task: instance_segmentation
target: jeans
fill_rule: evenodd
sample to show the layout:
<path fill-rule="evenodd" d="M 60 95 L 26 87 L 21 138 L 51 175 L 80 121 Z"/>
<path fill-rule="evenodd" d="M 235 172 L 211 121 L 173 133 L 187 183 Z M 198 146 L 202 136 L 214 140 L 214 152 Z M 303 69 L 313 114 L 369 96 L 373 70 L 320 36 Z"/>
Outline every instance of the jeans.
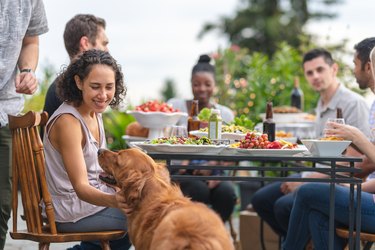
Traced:
<path fill-rule="evenodd" d="M 203 202 L 203 203 L 211 205 L 213 210 L 217 212 L 220 216 L 223 221 L 227 221 L 232 213 L 234 209 L 236 202 L 236 195 L 233 186 L 231 182 L 224 181 L 220 182 L 217 186 L 212 189 L 208 187 L 205 181 L 196 180 L 179 181 L 180 187 L 184 195 L 190 197 L 194 201 Z"/>
<path fill-rule="evenodd" d="M 315 249 L 328 249 L 329 229 L 329 203 L 330 185 L 321 183 L 310 183 L 302 186 L 297 190 L 295 202 L 292 211 L 287 235 L 282 245 L 284 250 L 292 249 L 294 250 L 303 249 L 311 236 Z M 344 226 L 349 226 L 349 197 L 350 189 L 336 184 L 335 193 L 335 225 Z M 375 208 L 374 195 L 366 192 L 361 192 L 361 230 L 370 233 L 375 233 Z M 343 249 L 346 241 L 335 234 L 334 241 L 334 249 Z"/>
<path fill-rule="evenodd" d="M 12 165 L 12 155 L 11 148 L 12 146 L 11 133 L 8 127 L 0 127 L 0 212 L 0 249 L 4 249 L 7 231 L 9 230 L 7 224 L 10 217 L 11 209 L 11 194 L 12 184 L 11 186 L 12 178 L 12 173 L 11 169 Z"/>
<path fill-rule="evenodd" d="M 263 220 L 280 236 L 285 237 L 288 229 L 289 219 L 291 211 L 293 206 L 294 198 L 294 193 L 285 194 L 281 192 L 280 187 L 283 182 L 273 182 L 261 188 L 253 195 L 252 200 L 252 205 L 254 209 Z M 289 177 L 300 177 L 300 174 L 294 174 Z"/>
<path fill-rule="evenodd" d="M 118 230 L 127 230 L 127 220 L 124 214 L 119 209 L 113 208 L 107 208 L 95 214 L 82 219 L 76 222 L 62 223 L 57 222 L 56 224 L 58 232 L 86 232 L 95 231 Z M 126 250 L 130 248 L 131 244 L 129 238 L 127 233 L 123 238 L 109 242 L 112 250 Z M 82 242 L 79 249 L 92 250 L 101 249 L 100 242 L 86 242 Z"/>

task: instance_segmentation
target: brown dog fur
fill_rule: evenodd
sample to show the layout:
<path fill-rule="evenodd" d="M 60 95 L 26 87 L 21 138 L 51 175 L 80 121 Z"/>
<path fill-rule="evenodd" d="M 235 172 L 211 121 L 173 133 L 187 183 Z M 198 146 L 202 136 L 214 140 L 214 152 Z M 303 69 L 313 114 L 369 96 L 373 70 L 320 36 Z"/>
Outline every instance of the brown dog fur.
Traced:
<path fill-rule="evenodd" d="M 126 200 L 127 204 L 133 211 L 128 217 L 128 224 L 129 236 L 136 250 L 233 250 L 234 248 L 229 235 L 220 217 L 205 205 L 192 201 L 184 196 L 178 186 L 171 184 L 168 170 L 164 165 L 155 163 L 153 159 L 138 149 L 128 149 L 117 152 L 118 153 L 106 150 L 100 150 L 99 158 L 99 162 L 104 171 L 112 175 L 116 180 L 119 187 Z"/>

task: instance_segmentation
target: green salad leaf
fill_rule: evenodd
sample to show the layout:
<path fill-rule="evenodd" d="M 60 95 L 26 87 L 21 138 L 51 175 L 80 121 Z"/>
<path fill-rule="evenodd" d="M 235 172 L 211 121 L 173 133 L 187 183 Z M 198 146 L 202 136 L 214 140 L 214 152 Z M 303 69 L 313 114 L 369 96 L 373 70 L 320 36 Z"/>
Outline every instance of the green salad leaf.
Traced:
<path fill-rule="evenodd" d="M 235 117 L 233 122 L 231 123 L 238 126 L 242 126 L 250 130 L 254 130 L 255 124 L 256 126 L 255 122 L 248 118 L 246 115 L 243 114 L 239 117 Z"/>
<path fill-rule="evenodd" d="M 208 122 L 211 114 L 211 109 L 207 108 L 203 108 L 198 115 L 198 119 L 199 117 L 200 121 L 204 121 Z"/>

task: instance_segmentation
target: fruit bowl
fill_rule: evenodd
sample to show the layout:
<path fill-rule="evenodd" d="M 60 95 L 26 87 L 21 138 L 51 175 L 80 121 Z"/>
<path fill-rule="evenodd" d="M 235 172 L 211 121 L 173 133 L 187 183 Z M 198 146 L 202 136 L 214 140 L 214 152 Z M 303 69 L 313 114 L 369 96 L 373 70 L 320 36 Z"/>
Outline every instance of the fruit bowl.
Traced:
<path fill-rule="evenodd" d="M 181 117 L 187 117 L 187 113 L 181 112 L 175 112 L 169 113 L 157 111 L 155 112 L 133 111 L 127 111 L 127 113 L 133 115 L 138 122 L 142 127 L 149 128 L 149 132 L 148 139 L 152 139 L 157 138 L 163 136 L 163 129 L 166 127 L 174 125 L 178 122 Z"/>
<path fill-rule="evenodd" d="M 350 145 L 351 141 L 343 140 L 323 140 L 315 139 L 313 140 L 301 140 L 301 141 L 306 147 L 310 152 L 312 155 L 317 156 L 326 156 L 331 157 L 340 156 L 345 149 Z"/>

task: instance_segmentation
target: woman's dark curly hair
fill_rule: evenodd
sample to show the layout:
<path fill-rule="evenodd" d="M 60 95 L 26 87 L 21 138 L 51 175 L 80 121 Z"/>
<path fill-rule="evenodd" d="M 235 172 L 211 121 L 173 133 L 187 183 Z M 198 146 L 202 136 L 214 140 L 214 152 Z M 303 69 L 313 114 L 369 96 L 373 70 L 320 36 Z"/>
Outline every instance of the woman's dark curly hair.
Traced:
<path fill-rule="evenodd" d="M 122 101 L 126 94 L 126 88 L 123 81 L 123 75 L 120 67 L 117 63 L 115 59 L 107 52 L 99 50 L 89 50 L 82 53 L 79 57 L 72 61 L 68 67 L 62 72 L 57 83 L 57 94 L 61 99 L 68 103 L 72 103 L 76 107 L 82 104 L 83 99 L 82 95 L 82 91 L 77 87 L 74 77 L 77 75 L 82 81 L 89 75 L 93 66 L 98 64 L 102 65 L 106 65 L 112 68 L 115 73 L 115 92 L 113 100 L 109 104 L 112 108 L 117 107 Z"/>

